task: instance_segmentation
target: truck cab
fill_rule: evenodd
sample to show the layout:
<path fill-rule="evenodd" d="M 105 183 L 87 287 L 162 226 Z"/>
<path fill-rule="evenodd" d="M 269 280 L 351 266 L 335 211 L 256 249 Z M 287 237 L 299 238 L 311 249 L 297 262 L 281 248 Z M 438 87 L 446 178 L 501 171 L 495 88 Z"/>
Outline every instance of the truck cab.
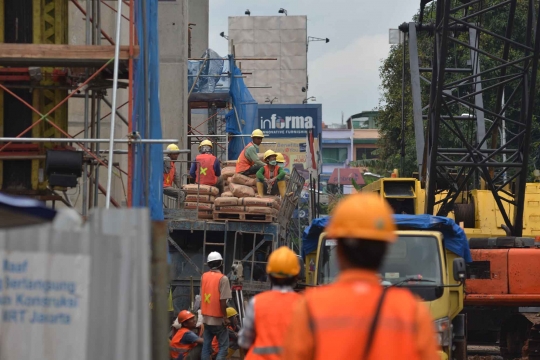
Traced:
<path fill-rule="evenodd" d="M 465 326 L 465 319 L 460 313 L 463 308 L 463 296 L 464 260 L 457 254 L 445 248 L 444 235 L 440 231 L 418 230 L 397 231 L 398 239 L 389 249 L 379 273 L 382 285 L 406 287 L 421 299 L 430 310 L 431 314 L 434 319 L 439 343 L 442 349 L 440 353 L 441 359 L 466 359 Z M 328 284 L 334 281 L 339 271 L 337 257 L 337 240 L 329 239 L 321 232 L 316 252 L 310 254 L 306 257 L 307 283 L 312 286 Z"/>

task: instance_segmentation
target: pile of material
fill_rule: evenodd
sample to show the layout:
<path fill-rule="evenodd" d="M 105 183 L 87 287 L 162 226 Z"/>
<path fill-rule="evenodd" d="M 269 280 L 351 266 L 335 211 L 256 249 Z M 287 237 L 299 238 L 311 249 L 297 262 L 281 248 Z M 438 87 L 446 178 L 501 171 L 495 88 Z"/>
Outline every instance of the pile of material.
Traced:
<path fill-rule="evenodd" d="M 212 211 L 214 208 L 214 202 L 219 194 L 219 190 L 215 187 L 205 185 L 189 184 L 182 187 L 187 192 L 185 205 L 184 206 L 185 209 L 191 209 L 198 210 L 198 215 L 199 219 L 213 219 Z"/>
<path fill-rule="evenodd" d="M 224 196 L 217 198 L 214 203 L 215 208 L 214 213 L 214 220 L 246 221 L 263 222 L 272 222 L 276 219 L 281 203 L 279 197 L 268 197 L 258 198 L 251 196 L 241 196 L 243 197 L 233 196 L 234 192 L 231 196 Z M 244 192 L 249 192 L 250 187 L 243 185 L 231 184 L 238 194 L 244 195 Z"/>

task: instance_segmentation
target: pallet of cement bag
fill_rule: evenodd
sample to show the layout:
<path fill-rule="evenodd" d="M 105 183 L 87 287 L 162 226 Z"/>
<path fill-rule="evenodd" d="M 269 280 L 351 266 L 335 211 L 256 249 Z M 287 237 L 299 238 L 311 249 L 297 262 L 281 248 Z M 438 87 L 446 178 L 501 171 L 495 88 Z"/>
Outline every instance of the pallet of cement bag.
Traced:
<path fill-rule="evenodd" d="M 219 212 L 228 213 L 236 213 L 257 214 L 267 214 L 277 216 L 278 210 L 270 207 L 266 207 L 244 206 L 240 206 L 215 206 L 215 211 Z"/>
<path fill-rule="evenodd" d="M 215 187 L 207 185 L 191 184 L 185 184 L 187 185 L 183 185 L 182 189 L 186 191 L 189 194 L 210 195 L 216 196 L 219 195 L 219 189 Z"/>
<path fill-rule="evenodd" d="M 259 222 L 270 223 L 276 221 L 276 216 L 270 214 L 242 213 L 236 212 L 238 213 L 233 213 L 214 211 L 213 213 L 213 217 L 215 221 L 231 221 L 254 222 Z"/>
<path fill-rule="evenodd" d="M 188 202 L 210 203 L 212 203 L 215 201 L 216 197 L 212 195 L 205 195 L 187 194 L 186 197 L 185 201 Z"/>

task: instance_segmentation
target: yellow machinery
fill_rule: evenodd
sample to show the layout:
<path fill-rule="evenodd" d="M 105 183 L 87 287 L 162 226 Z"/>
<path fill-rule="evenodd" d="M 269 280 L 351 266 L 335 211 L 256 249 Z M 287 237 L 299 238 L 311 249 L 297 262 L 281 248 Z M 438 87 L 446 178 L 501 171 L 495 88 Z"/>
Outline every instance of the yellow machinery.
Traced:
<path fill-rule="evenodd" d="M 68 44 L 68 0 L 0 0 L 0 43 L 64 44 Z M 50 143 L 31 144 L 17 143 L 8 146 L 0 152 L 0 190 L 18 194 L 36 195 L 46 188 L 44 169 L 45 164 L 44 157 L 46 149 L 51 147 Z M 2 84 L 19 97 L 43 114 L 48 112 L 67 96 L 67 90 L 57 87 L 58 81 L 53 68 L 0 68 L 0 77 Z M 0 137 L 16 137 L 38 120 L 40 116 L 7 92 L 0 88 Z M 46 122 L 42 122 L 26 133 L 23 137 L 44 137 L 48 138 L 63 137 L 62 133 Z M 50 120 L 66 132 L 68 127 L 67 118 L 67 102 L 50 115 Z M 6 144 L 0 142 L 0 148 Z"/>
<path fill-rule="evenodd" d="M 462 223 L 466 234 L 468 238 L 478 238 L 507 236 L 503 226 L 504 222 L 490 190 L 472 190 L 458 198 L 453 211 L 447 215 L 458 223 Z M 383 178 L 363 187 L 362 191 L 379 193 L 391 204 L 396 214 L 424 214 L 425 191 L 421 186 L 420 181 L 414 178 Z M 540 183 L 526 183 L 525 204 L 523 224 L 523 237 L 535 237 L 540 236 Z M 514 207 L 506 203 L 505 206 L 508 213 L 513 216 Z"/>
<path fill-rule="evenodd" d="M 430 310 L 438 333 L 438 340 L 443 350 L 440 354 L 441 359 L 466 359 L 466 347 L 464 330 L 465 326 L 464 317 L 459 314 L 463 308 L 463 285 L 458 280 L 458 276 L 454 275 L 454 262 L 461 262 L 464 268 L 464 261 L 452 252 L 445 249 L 443 245 L 443 237 L 441 233 L 436 231 L 414 231 L 398 231 L 398 241 L 390 246 L 379 275 L 383 284 L 388 286 L 393 285 L 408 287 L 412 292 L 421 297 Z M 332 282 L 338 273 L 336 240 L 326 239 L 325 233 L 321 233 L 316 251 L 308 255 L 306 259 L 307 267 L 306 275 L 308 285 L 320 285 Z M 422 273 L 421 279 L 416 281 L 412 278 L 417 276 Z"/>

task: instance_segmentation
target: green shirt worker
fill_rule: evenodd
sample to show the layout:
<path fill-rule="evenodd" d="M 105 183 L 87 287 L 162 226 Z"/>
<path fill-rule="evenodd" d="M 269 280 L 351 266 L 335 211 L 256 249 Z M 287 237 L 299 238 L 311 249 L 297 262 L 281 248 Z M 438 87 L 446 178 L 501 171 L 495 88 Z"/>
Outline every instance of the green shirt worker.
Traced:
<path fill-rule="evenodd" d="M 258 196 L 262 197 L 265 195 L 276 195 L 279 193 L 282 199 L 285 195 L 286 187 L 285 176 L 286 174 L 282 167 L 277 166 L 277 160 L 276 162 L 277 154 L 272 150 L 267 150 L 264 154 L 264 160 L 266 164 L 265 166 L 258 170 L 256 175 L 257 179 L 257 188 Z"/>

